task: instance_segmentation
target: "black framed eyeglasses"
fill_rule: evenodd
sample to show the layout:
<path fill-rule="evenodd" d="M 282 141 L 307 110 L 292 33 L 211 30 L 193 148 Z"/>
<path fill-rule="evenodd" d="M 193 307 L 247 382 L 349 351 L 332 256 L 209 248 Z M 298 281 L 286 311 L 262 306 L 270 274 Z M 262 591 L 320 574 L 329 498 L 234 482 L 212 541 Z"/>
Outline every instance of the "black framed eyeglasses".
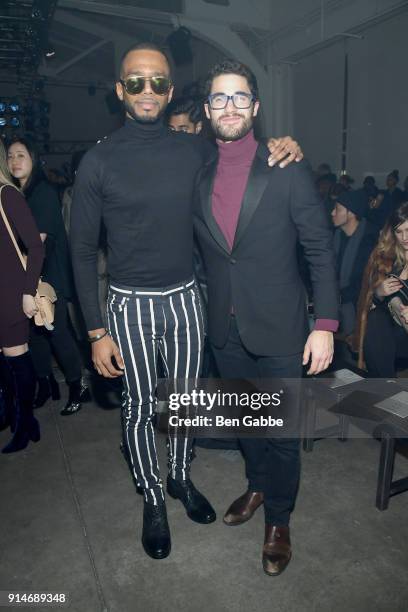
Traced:
<path fill-rule="evenodd" d="M 164 95 L 168 94 L 172 85 L 171 79 L 169 77 L 161 76 L 154 76 L 150 77 L 142 76 L 131 76 L 124 80 L 120 79 L 120 82 L 128 94 L 133 95 L 139 94 L 143 92 L 147 81 L 149 80 L 152 91 L 157 95 Z"/>
<path fill-rule="evenodd" d="M 233 95 L 229 95 L 222 93 L 215 93 L 208 96 L 208 103 L 211 109 L 216 110 L 220 110 L 226 108 L 228 104 L 229 100 L 231 100 L 236 109 L 248 109 L 255 100 L 255 95 L 243 92 L 237 92 Z"/>

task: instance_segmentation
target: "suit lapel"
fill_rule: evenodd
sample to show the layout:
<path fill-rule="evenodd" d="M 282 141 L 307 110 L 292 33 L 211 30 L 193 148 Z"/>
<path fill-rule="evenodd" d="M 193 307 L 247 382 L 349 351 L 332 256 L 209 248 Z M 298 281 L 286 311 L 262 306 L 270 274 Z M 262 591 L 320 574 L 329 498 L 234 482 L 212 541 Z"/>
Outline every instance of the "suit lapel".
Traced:
<path fill-rule="evenodd" d="M 267 163 L 268 154 L 265 151 L 265 145 L 259 145 L 252 165 L 242 203 L 236 232 L 233 246 L 233 250 L 236 248 L 247 228 L 259 204 L 268 183 L 270 177 L 271 171 Z"/>
<path fill-rule="evenodd" d="M 204 177 L 200 184 L 200 197 L 202 206 L 203 216 L 209 230 L 217 244 L 228 253 L 230 253 L 230 249 L 224 235 L 214 217 L 212 211 L 212 199 L 213 187 L 217 169 L 218 157 L 214 162 L 210 164 L 207 170 L 205 178 Z"/>

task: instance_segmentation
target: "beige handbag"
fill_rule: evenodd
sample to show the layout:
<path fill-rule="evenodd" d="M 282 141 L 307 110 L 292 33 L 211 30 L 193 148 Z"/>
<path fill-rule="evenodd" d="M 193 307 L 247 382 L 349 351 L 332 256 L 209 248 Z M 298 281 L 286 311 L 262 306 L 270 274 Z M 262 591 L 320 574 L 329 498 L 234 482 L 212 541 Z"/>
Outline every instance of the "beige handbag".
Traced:
<path fill-rule="evenodd" d="M 47 330 L 52 331 L 54 328 L 53 324 L 54 320 L 54 312 L 55 308 L 54 303 L 56 302 L 57 298 L 54 288 L 50 284 L 43 281 L 40 278 L 34 299 L 39 312 L 34 317 L 34 321 L 37 326 L 44 326 Z M 4 184 L 0 189 L 0 212 L 14 246 L 24 270 L 26 270 L 27 264 L 26 259 L 21 252 L 1 203 L 1 192 L 4 186 Z"/>

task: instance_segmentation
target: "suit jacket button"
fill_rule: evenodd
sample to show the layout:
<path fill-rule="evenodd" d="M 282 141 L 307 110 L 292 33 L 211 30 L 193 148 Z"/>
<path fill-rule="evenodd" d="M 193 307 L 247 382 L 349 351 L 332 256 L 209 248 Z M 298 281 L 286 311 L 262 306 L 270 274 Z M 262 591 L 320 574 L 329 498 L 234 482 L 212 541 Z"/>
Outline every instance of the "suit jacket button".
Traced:
<path fill-rule="evenodd" d="M 235 258 L 231 258 L 230 261 L 231 264 L 236 264 L 237 262 Z"/>

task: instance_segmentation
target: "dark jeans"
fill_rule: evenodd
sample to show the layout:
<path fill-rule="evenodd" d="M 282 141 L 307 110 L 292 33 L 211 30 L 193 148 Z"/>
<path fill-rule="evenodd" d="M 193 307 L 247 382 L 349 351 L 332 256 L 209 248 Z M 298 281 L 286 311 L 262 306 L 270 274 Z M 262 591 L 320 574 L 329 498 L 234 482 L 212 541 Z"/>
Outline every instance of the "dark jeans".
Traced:
<path fill-rule="evenodd" d="M 65 299 L 61 294 L 57 293 L 57 300 L 55 304 L 54 327 L 53 331 L 46 330 L 45 327 L 39 327 L 32 323 L 30 330 L 30 337 L 29 344 L 35 371 L 38 378 L 42 378 L 50 375 L 52 371 L 52 350 L 54 350 L 57 359 L 63 371 L 67 383 L 81 379 L 81 357 L 73 333 L 70 321 L 68 315 L 67 303 Z"/>
<path fill-rule="evenodd" d="M 265 523 L 277 525 L 287 525 L 296 500 L 300 474 L 300 438 L 294 434 L 292 438 L 243 438 L 239 440 L 245 459 L 249 490 L 264 492 Z M 257 356 L 246 350 L 240 338 L 235 319 L 232 315 L 229 335 L 226 345 L 221 349 L 213 347 L 214 354 L 221 378 L 252 379 L 292 378 L 300 381 L 302 374 L 302 353 L 283 357 L 267 357 Z M 292 406 L 292 419 L 295 415 L 294 421 L 298 421 L 299 411 L 299 397 L 297 397 L 296 405 Z"/>
<path fill-rule="evenodd" d="M 383 306 L 379 306 L 368 313 L 367 326 L 363 349 L 365 362 L 370 376 L 385 378 L 394 378 L 396 375 L 395 363 L 397 358 L 408 358 L 408 334 L 404 329 L 394 322 L 387 308 Z"/>

